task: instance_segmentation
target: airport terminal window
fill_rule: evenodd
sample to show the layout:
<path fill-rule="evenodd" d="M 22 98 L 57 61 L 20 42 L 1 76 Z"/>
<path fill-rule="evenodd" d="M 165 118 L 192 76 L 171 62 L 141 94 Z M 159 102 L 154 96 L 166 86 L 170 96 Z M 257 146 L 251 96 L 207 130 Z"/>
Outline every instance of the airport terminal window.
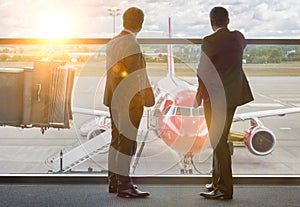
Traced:
<path fill-rule="evenodd" d="M 53 45 L 25 44 L 17 44 L 12 52 L 6 44 L 0 46 L 7 49 L 0 56 L 0 113 L 0 161 L 1 165 L 0 174 L 11 173 L 87 172 L 98 172 L 105 175 L 107 171 L 107 155 L 109 142 L 103 138 L 109 136 L 110 123 L 106 108 L 102 103 L 105 74 L 105 44 L 57 44 Z M 274 175 L 291 175 L 300 174 L 300 163 L 299 136 L 300 132 L 299 123 L 300 114 L 297 110 L 300 106 L 300 64 L 293 53 L 300 52 L 299 44 L 281 45 L 280 40 L 278 45 L 270 45 L 248 44 L 244 54 L 244 68 L 255 96 L 255 101 L 237 109 L 237 113 L 245 116 L 250 113 L 255 113 L 259 121 L 249 120 L 234 122 L 229 140 L 233 142 L 234 150 L 232 157 L 234 174 L 239 175 L 259 174 Z M 142 43 L 142 48 L 147 64 L 147 71 L 156 94 L 158 104 L 145 111 L 138 135 L 138 150 L 143 146 L 142 152 L 133 164 L 132 173 L 139 175 L 155 175 L 210 174 L 212 150 L 208 145 L 193 154 L 192 158 L 193 162 L 184 163 L 184 154 L 176 152 L 159 133 L 156 128 L 168 130 L 169 138 L 185 139 L 185 128 L 203 119 L 203 108 L 196 110 L 190 106 L 197 82 L 195 74 L 200 55 L 200 44 L 174 44 L 174 76 L 168 76 L 167 51 L 167 44 Z M 53 118 L 44 122 L 37 120 L 33 121 L 32 117 L 45 116 L 35 107 L 50 100 L 43 112 Z M 177 104 L 186 94 L 189 104 L 181 107 Z M 47 97 L 43 92 L 47 80 L 49 89 Z M 257 56 L 255 52 L 260 52 L 265 48 L 265 57 Z M 266 155 L 260 152 L 267 148 L 274 148 Z M 172 108 L 174 117 L 168 118 Z M 32 76 L 27 76 L 34 71 L 40 70 Z M 281 52 L 272 53 L 273 49 Z M 283 112 L 287 116 L 280 116 Z"/>

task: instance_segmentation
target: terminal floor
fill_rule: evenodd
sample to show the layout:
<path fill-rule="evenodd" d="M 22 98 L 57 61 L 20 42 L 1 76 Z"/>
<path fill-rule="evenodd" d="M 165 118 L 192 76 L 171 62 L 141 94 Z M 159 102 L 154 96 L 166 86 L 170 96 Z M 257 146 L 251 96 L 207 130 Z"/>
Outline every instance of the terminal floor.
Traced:
<path fill-rule="evenodd" d="M 197 185 L 161 184 L 143 184 L 139 185 L 140 189 L 151 192 L 151 197 L 140 199 L 128 199 L 120 198 L 113 194 L 107 193 L 107 184 L 0 184 L 0 207 L 42 207 L 47 206 L 56 207 L 87 207 L 91 206 L 116 207 L 175 207 L 201 207 L 213 207 L 217 206 L 224 207 L 228 206 L 235 207 L 287 207 L 300 207 L 300 185 L 234 185 L 234 196 L 232 200 L 208 200 L 200 197 L 199 192 L 204 190 L 203 186 Z"/>

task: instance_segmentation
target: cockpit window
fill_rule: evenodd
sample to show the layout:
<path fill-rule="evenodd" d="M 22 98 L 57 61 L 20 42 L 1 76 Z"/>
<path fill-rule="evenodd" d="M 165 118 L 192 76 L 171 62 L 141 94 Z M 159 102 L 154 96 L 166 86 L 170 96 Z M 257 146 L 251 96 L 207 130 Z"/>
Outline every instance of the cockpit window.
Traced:
<path fill-rule="evenodd" d="M 191 116 L 191 113 L 189 112 L 191 112 L 190 108 L 186 107 L 187 108 L 183 107 L 177 107 L 176 114 L 176 115 L 187 116 Z"/>
<path fill-rule="evenodd" d="M 204 116 L 204 111 L 203 107 L 200 107 L 196 108 L 192 108 L 192 116 Z"/>
<path fill-rule="evenodd" d="M 198 116 L 203 116 L 204 114 L 204 112 L 203 107 L 200 107 L 196 108 L 192 107 L 180 106 L 171 105 L 165 110 L 164 115 L 169 116 L 187 116 L 191 117 Z"/>
<path fill-rule="evenodd" d="M 174 109 L 174 106 L 170 105 L 171 106 L 168 106 L 164 113 L 164 115 L 168 115 L 171 116 L 175 113 L 173 113 Z"/>

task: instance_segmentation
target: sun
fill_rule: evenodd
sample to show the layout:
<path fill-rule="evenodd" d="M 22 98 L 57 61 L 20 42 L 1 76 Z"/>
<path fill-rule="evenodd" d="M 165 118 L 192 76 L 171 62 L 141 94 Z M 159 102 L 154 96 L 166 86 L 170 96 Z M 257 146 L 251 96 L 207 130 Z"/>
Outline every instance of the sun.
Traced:
<path fill-rule="evenodd" d="M 46 12 L 42 14 L 40 21 L 40 27 L 41 35 L 46 38 L 63 38 L 68 36 L 70 31 L 70 20 L 69 16 L 65 13 L 61 11 L 57 10 L 52 10 Z"/>

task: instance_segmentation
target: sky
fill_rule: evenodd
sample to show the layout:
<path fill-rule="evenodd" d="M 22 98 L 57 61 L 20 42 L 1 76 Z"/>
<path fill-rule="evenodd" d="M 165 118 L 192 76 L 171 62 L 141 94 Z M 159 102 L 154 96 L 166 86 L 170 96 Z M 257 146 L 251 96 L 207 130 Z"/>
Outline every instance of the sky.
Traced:
<path fill-rule="evenodd" d="M 174 0 L 172 1 L 142 0 L 37 0 L 0 0 L 0 38 L 4 38 L 53 37 L 94 38 L 105 38 L 113 36 L 113 18 L 108 11 L 109 8 L 119 8 L 121 15 L 115 15 L 115 28 L 116 34 L 122 30 L 122 14 L 128 7 L 135 6 L 141 8 L 145 14 L 145 21 L 142 30 L 138 36 L 142 38 L 164 37 L 168 37 L 168 18 L 171 17 L 172 36 L 178 38 L 201 38 L 212 33 L 209 21 L 209 11 L 215 6 L 223 6 L 229 11 L 230 19 L 229 29 L 242 31 L 246 38 L 274 38 L 279 39 L 283 38 L 300 39 L 300 2 L 297 0 Z"/>

